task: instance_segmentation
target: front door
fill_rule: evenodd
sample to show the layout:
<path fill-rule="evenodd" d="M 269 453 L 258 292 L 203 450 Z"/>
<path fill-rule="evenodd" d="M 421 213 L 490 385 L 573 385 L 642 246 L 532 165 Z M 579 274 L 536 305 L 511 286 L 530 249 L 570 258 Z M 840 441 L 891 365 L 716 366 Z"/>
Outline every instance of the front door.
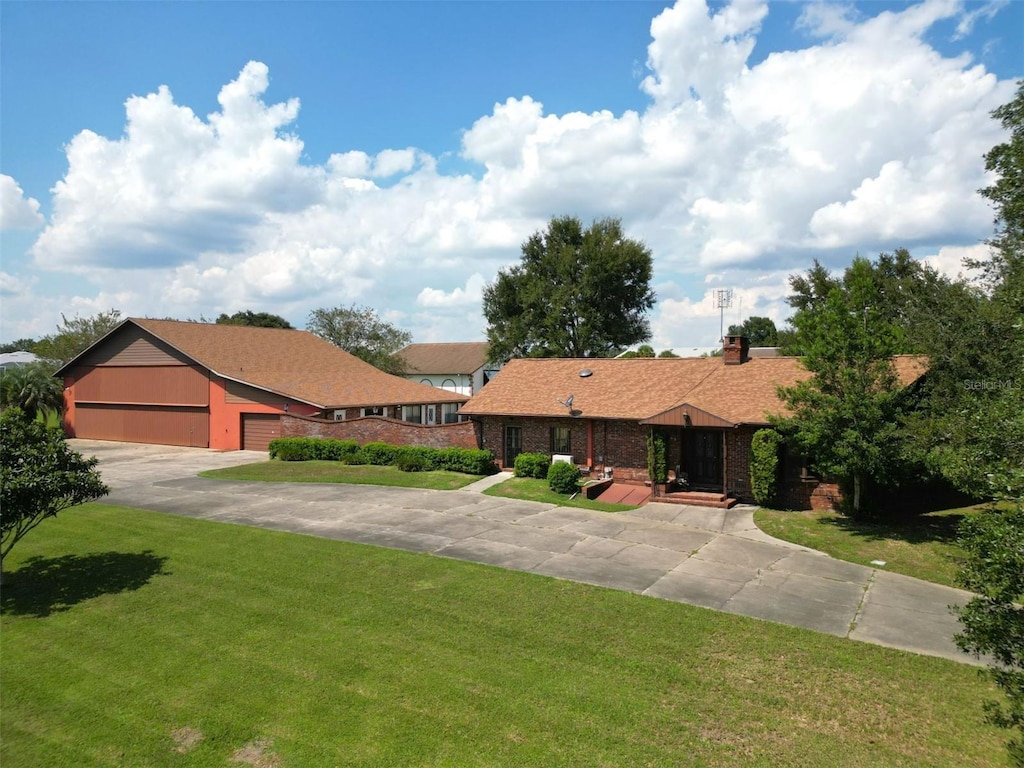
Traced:
<path fill-rule="evenodd" d="M 522 452 L 522 428 L 514 426 L 505 426 L 505 438 L 504 467 L 514 467 L 515 458 Z"/>
<path fill-rule="evenodd" d="M 686 466 L 691 487 L 707 486 L 719 491 L 722 486 L 722 444 L 725 433 L 715 430 L 692 429 L 686 431 Z"/>

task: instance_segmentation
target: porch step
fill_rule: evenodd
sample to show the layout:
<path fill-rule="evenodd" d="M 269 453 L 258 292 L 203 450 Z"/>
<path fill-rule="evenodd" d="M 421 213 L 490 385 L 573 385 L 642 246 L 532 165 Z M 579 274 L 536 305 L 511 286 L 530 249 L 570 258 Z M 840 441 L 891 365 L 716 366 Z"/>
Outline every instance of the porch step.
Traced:
<path fill-rule="evenodd" d="M 660 502 L 706 507 L 729 509 L 737 503 L 736 499 L 730 498 L 723 494 L 710 492 L 686 491 L 663 494 L 656 499 Z"/>
<path fill-rule="evenodd" d="M 595 498 L 602 502 L 639 506 L 650 500 L 652 490 L 648 487 L 623 483 L 611 483 L 606 489 Z"/>

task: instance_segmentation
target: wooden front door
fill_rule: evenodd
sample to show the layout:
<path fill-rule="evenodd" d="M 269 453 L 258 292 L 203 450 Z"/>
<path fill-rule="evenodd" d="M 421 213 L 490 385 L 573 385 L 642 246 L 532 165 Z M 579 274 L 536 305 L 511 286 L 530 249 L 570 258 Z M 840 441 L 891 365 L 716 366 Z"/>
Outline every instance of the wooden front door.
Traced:
<path fill-rule="evenodd" d="M 522 452 L 522 428 L 515 426 L 505 426 L 505 435 L 504 466 L 509 468 L 514 467 L 515 458 Z"/>
<path fill-rule="evenodd" d="M 686 431 L 686 469 L 691 487 L 707 486 L 719 491 L 722 487 L 722 449 L 724 433 L 718 430 L 692 429 Z"/>

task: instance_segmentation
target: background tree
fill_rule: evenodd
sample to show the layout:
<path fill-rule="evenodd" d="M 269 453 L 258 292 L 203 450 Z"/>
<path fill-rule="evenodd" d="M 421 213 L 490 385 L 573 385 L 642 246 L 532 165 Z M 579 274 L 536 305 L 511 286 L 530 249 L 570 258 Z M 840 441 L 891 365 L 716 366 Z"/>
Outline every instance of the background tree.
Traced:
<path fill-rule="evenodd" d="M 62 314 L 62 323 L 58 326 L 56 334 L 48 335 L 39 341 L 33 352 L 48 362 L 53 370 L 60 368 L 118 325 L 121 321 L 121 311 L 114 309 L 81 319 L 78 315 L 71 319 Z"/>
<path fill-rule="evenodd" d="M 242 310 L 229 315 L 222 313 L 216 319 L 215 324 L 235 325 L 268 328 L 291 329 L 294 328 L 289 322 L 279 315 L 263 312 L 254 313 L 250 310 Z"/>
<path fill-rule="evenodd" d="M 8 353 L 20 351 L 33 352 L 35 347 L 38 342 L 30 338 L 24 338 L 5 343 L 0 345 L 0 353 Z"/>
<path fill-rule="evenodd" d="M 773 347 L 778 345 L 778 331 L 774 322 L 769 317 L 751 316 L 738 325 L 730 325 L 728 329 L 728 335 L 742 335 L 747 337 L 751 347 Z"/>
<path fill-rule="evenodd" d="M 3 561 L 17 542 L 44 520 L 70 507 L 100 498 L 110 492 L 95 468 L 97 460 L 84 458 L 68 446 L 61 430 L 48 428 L 16 408 L 9 408 L 0 415 L 0 532 L 0 582 L 2 582 Z"/>
<path fill-rule="evenodd" d="M 826 285 L 815 265 L 805 280 L 817 281 L 815 300 L 794 316 L 793 323 L 804 344 L 803 365 L 814 375 L 792 387 L 780 387 L 779 394 L 792 412 L 792 417 L 771 419 L 792 445 L 810 458 L 813 467 L 824 476 L 837 479 L 844 488 L 853 516 L 861 516 L 866 510 L 863 497 L 868 479 L 882 485 L 894 481 L 904 463 L 899 424 L 901 411 L 900 387 L 891 362 L 896 342 L 894 330 L 876 306 L 877 295 L 870 262 L 858 256 L 840 281 L 828 276 L 828 292 L 823 296 L 817 295 Z M 805 279 L 798 277 L 790 281 L 799 290 Z"/>
<path fill-rule="evenodd" d="M 650 345 L 644 344 L 639 346 L 636 350 L 630 350 L 619 356 L 624 359 L 633 358 L 653 358 L 656 356 L 655 351 Z"/>
<path fill-rule="evenodd" d="M 24 412 L 29 418 L 34 419 L 39 415 L 48 412 L 62 413 L 64 404 L 62 383 L 52 375 L 52 371 L 49 365 L 43 362 L 38 362 L 12 367 L 0 373 L 0 409 L 17 408 Z"/>
<path fill-rule="evenodd" d="M 349 307 L 338 307 L 331 309 L 316 309 L 311 312 L 307 321 L 307 330 L 382 370 L 393 375 L 402 373 L 403 364 L 397 353 L 412 341 L 411 334 L 379 318 L 374 309 L 353 305 Z"/>
<path fill-rule="evenodd" d="M 521 264 L 499 272 L 495 281 L 484 290 L 483 312 L 488 324 L 487 334 L 490 360 L 498 362 L 515 357 L 605 357 L 651 337 L 647 313 L 656 300 L 649 286 L 653 270 L 650 250 L 641 242 L 624 237 L 619 219 L 601 219 L 585 230 L 577 217 L 552 218 L 546 231 L 534 233 L 522 246 Z"/>
<path fill-rule="evenodd" d="M 986 169 L 997 174 L 996 182 L 980 192 L 994 204 L 996 235 L 988 241 L 993 253 L 991 260 L 970 264 L 982 269 L 987 294 L 975 297 L 974 311 L 952 319 L 944 340 L 959 350 L 971 344 L 992 349 L 980 359 L 981 367 L 963 374 L 959 389 L 955 385 L 956 368 L 951 368 L 950 385 L 943 392 L 945 410 L 936 413 L 941 425 L 931 453 L 941 471 L 965 491 L 986 494 L 1003 503 L 991 506 L 962 523 L 960 541 L 967 554 L 960 576 L 962 585 L 979 595 L 959 611 L 964 631 L 956 637 L 958 645 L 966 652 L 990 655 L 995 661 L 987 671 L 1006 696 L 1005 703 L 990 701 L 985 706 L 988 721 L 1015 732 L 1007 746 L 1012 764 L 1024 767 L 1024 526 L 1024 290 L 1024 81 L 1020 82 L 1014 100 L 992 112 L 1010 133 L 1009 140 L 993 148 L 986 156 Z M 967 353 L 960 352 L 953 360 L 963 360 Z"/>

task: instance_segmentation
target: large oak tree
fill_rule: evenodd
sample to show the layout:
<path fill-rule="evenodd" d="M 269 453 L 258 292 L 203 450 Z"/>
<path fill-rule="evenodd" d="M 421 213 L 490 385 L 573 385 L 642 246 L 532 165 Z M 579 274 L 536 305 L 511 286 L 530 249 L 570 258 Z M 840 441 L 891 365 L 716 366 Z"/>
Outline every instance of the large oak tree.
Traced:
<path fill-rule="evenodd" d="M 647 313 L 656 300 L 650 286 L 653 270 L 651 252 L 642 242 L 625 237 L 619 219 L 601 219 L 585 229 L 578 217 L 566 216 L 553 218 L 545 231 L 536 232 L 523 244 L 520 264 L 499 272 L 496 279 L 484 290 L 483 313 L 488 323 L 487 334 L 491 361 L 502 362 L 514 357 L 604 357 L 614 355 L 623 348 L 648 340 L 651 334 Z"/>

